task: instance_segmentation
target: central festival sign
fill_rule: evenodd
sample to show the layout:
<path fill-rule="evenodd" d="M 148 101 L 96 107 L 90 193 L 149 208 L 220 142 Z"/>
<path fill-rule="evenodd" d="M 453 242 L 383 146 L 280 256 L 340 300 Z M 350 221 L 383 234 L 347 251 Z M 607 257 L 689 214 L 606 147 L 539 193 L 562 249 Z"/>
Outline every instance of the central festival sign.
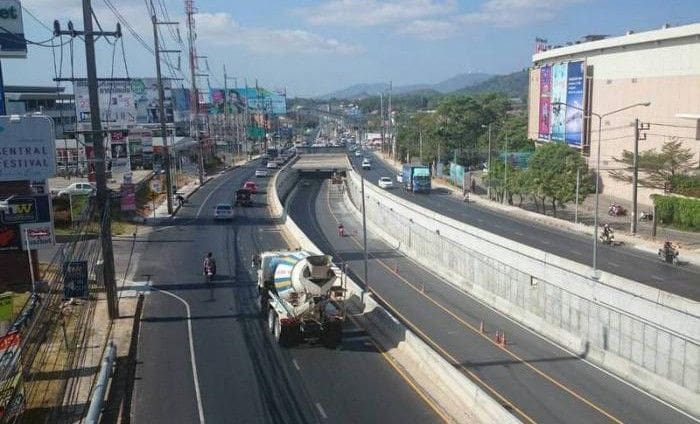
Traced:
<path fill-rule="evenodd" d="M 56 175 L 56 154 L 53 123 L 50 117 L 40 116 L 24 116 L 18 117 L 0 116 L 0 130 L 2 134 L 0 138 L 0 181 L 37 180 L 47 179 Z"/>

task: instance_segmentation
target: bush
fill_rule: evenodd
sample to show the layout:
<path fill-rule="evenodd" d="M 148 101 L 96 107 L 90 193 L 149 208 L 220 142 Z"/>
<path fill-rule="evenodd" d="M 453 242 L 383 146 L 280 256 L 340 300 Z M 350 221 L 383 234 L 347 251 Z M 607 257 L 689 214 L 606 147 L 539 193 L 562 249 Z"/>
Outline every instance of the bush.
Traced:
<path fill-rule="evenodd" d="M 696 199 L 677 196 L 667 196 L 655 195 L 653 198 L 656 208 L 657 218 L 661 223 L 670 224 L 678 228 L 694 231 L 700 231 L 700 199 Z"/>
<path fill-rule="evenodd" d="M 700 198 L 700 175 L 675 175 L 671 178 L 672 192 L 678 194 L 685 196 L 694 197 Z"/>

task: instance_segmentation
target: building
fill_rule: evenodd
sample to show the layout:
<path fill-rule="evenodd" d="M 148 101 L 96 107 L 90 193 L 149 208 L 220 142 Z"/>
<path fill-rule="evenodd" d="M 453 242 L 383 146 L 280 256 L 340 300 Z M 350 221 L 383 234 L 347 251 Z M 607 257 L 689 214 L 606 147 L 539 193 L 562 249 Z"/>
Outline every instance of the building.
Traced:
<path fill-rule="evenodd" d="M 634 120 L 639 119 L 648 129 L 641 131 L 642 139 L 639 143 L 639 151 L 658 149 L 668 140 L 678 140 L 700 156 L 700 23 L 676 27 L 664 25 L 661 29 L 637 33 L 630 31 L 619 37 L 587 36 L 578 42 L 556 47 L 546 46 L 539 39 L 530 74 L 528 136 L 541 142 L 563 142 L 580 149 L 588 159 L 590 168 L 595 168 L 598 148 L 599 121 L 595 114 L 604 115 L 600 129 L 600 161 L 601 193 L 612 201 L 619 199 L 632 200 L 632 185 L 612 179 L 609 171 L 622 168 L 613 158 L 620 158 L 624 150 L 633 151 L 635 136 Z M 638 200 L 641 205 L 652 205 L 649 195 L 663 190 L 639 188 Z M 609 113 L 632 105 L 649 102 L 648 106 L 637 106 L 615 113 Z"/>
<path fill-rule="evenodd" d="M 49 86 L 5 86 L 6 108 L 6 114 L 16 114 L 21 115 L 31 113 L 41 113 L 52 118 L 54 122 L 54 128 L 57 140 L 66 137 L 66 132 L 71 133 L 75 130 L 76 120 L 76 114 L 73 94 L 65 93 L 65 87 Z"/>

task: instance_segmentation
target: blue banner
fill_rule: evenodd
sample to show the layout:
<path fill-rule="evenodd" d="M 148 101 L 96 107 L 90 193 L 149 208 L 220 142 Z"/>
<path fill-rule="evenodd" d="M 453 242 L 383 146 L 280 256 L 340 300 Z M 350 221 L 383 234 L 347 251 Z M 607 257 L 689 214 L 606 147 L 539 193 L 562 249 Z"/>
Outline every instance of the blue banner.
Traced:
<path fill-rule="evenodd" d="M 570 62 L 568 65 L 566 104 L 572 107 L 566 107 L 565 134 L 565 141 L 570 145 L 576 147 L 581 147 L 583 138 L 583 111 L 578 109 L 584 109 L 584 62 L 581 61 L 577 62 Z"/>
<path fill-rule="evenodd" d="M 566 108 L 565 104 L 567 99 L 567 64 L 556 64 L 552 66 L 552 81 L 551 104 L 552 111 L 551 120 L 551 141 L 564 141 L 565 137 L 565 126 Z"/>

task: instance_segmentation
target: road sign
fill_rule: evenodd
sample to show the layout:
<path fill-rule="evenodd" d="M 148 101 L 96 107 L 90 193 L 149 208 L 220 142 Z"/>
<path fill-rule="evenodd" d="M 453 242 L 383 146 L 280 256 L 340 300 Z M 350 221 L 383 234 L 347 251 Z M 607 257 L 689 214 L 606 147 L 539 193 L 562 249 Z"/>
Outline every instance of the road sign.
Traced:
<path fill-rule="evenodd" d="M 20 224 L 20 232 L 22 239 L 22 247 L 25 251 L 28 246 L 30 250 L 50 248 L 55 245 L 55 234 L 53 224 L 52 222 L 40 222 L 36 223 Z"/>
<path fill-rule="evenodd" d="M 160 179 L 154 177 L 150 182 L 150 188 L 153 193 L 161 193 L 162 191 L 162 184 L 160 180 Z"/>
<path fill-rule="evenodd" d="M 3 30 L 0 33 L 0 58 L 27 58 L 27 43 L 24 34 L 22 16 L 22 8 L 19 0 L 0 0 L 0 26 Z"/>
<path fill-rule="evenodd" d="M 75 297 L 84 298 L 88 296 L 88 276 L 87 261 L 72 261 L 64 263 L 64 298 L 70 298 Z"/>
<path fill-rule="evenodd" d="M 56 175 L 56 154 L 53 122 L 50 117 L 42 116 L 0 116 L 0 159 L 0 181 L 37 180 L 47 179 Z"/>

